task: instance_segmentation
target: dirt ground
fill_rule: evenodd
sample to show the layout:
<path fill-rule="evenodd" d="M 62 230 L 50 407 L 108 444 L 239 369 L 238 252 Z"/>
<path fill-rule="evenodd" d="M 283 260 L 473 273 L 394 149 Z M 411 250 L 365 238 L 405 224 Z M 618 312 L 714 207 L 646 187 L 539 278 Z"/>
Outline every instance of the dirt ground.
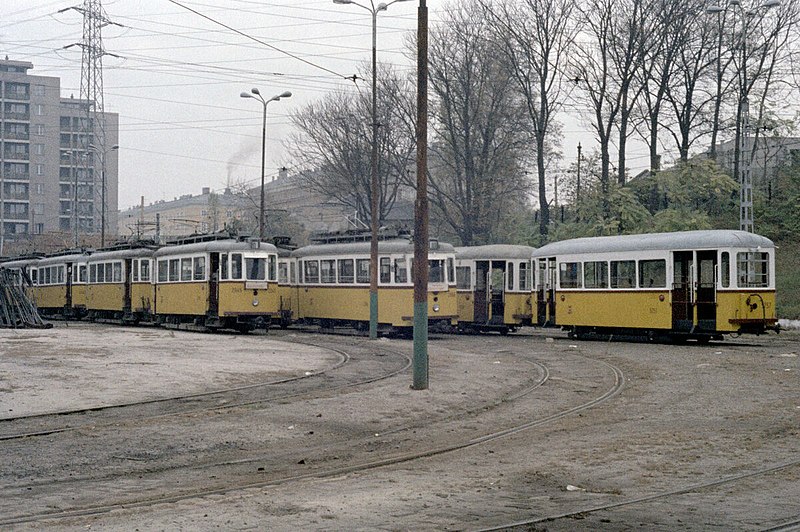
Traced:
<path fill-rule="evenodd" d="M 510 336 L 433 336 L 430 343 L 430 389 L 411 391 L 410 341 L 378 340 L 277 331 L 265 336 L 227 336 L 81 324 L 59 325 L 53 331 L 0 331 L 0 529 L 96 530 L 479 530 L 503 528 L 526 530 L 763 530 L 800 521 L 800 362 L 800 332 L 733 339 L 711 345 L 660 345 L 626 342 L 576 342 L 555 331 L 526 330 Z M 162 399 L 158 412 L 139 402 Z M 81 409 L 125 404 L 119 408 L 88 412 Z M 219 393 L 208 399 L 184 397 L 213 391 Z M 73 410 L 80 413 L 15 418 Z"/>

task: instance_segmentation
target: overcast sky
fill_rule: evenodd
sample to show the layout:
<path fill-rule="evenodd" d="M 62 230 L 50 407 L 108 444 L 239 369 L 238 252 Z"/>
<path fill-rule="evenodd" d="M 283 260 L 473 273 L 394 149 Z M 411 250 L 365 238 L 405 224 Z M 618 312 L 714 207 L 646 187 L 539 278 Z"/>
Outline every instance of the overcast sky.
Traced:
<path fill-rule="evenodd" d="M 358 90 L 345 76 L 365 75 L 362 65 L 371 57 L 371 14 L 353 5 L 336 5 L 330 0 L 177 0 L 200 14 L 194 13 L 168 0 L 104 0 L 102 4 L 110 20 L 124 27 L 110 26 L 102 28 L 105 50 L 124 58 L 104 57 L 105 109 L 120 115 L 120 209 L 134 206 L 144 195 L 146 203 L 200 192 L 203 186 L 221 191 L 229 180 L 257 184 L 260 176 L 261 103 L 240 97 L 241 92 L 257 86 L 266 98 L 290 90 L 294 97 L 268 104 L 266 173 L 269 179 L 282 166 L 293 167 L 281 143 L 291 131 L 288 114 L 331 90 Z M 76 47 L 64 51 L 63 47 L 82 40 L 82 16 L 74 10 L 58 13 L 63 8 L 82 5 L 82 0 L 3 0 L 0 9 L 0 55 L 34 63 L 32 74 L 61 77 L 62 96 L 80 95 L 81 50 Z M 403 35 L 416 29 L 417 0 L 397 3 L 379 15 L 378 58 L 414 70 L 403 52 Z M 582 142 L 586 155 L 595 143 L 587 127 L 578 117 L 564 117 L 564 157 L 575 159 L 577 142 Z M 635 147 L 629 154 L 631 170 L 635 173 L 648 163 L 642 147 Z M 428 0 L 432 24 L 446 3 L 442 0 Z M 261 44 L 212 22 L 211 18 L 265 43 Z"/>

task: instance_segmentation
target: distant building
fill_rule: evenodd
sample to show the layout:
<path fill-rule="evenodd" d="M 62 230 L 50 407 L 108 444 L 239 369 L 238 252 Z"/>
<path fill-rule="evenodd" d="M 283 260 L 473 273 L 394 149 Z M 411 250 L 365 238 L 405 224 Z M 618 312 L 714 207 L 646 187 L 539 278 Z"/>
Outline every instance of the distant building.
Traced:
<path fill-rule="evenodd" d="M 764 191 L 768 191 L 779 168 L 791 163 L 793 155 L 800 154 L 800 137 L 765 137 L 761 136 L 758 140 L 751 161 L 751 174 L 754 188 Z M 732 140 L 718 145 L 717 150 L 717 163 L 724 169 L 732 174 L 734 169 L 735 151 L 735 141 Z M 755 141 L 752 137 L 751 143 Z"/>
<path fill-rule="evenodd" d="M 118 143 L 118 114 L 106 113 L 92 120 L 104 120 L 105 138 L 100 137 L 101 128 L 94 127 L 96 138 L 86 138 L 85 127 L 89 114 L 89 103 L 73 98 L 62 98 L 60 92 L 60 78 L 31 75 L 32 63 L 6 59 L 0 62 L 0 226 L 6 240 L 24 238 L 30 235 L 60 232 L 68 235 L 73 231 L 76 181 L 78 222 L 80 235 L 100 234 L 101 224 L 102 171 L 100 158 L 95 154 L 103 146 L 108 152 L 105 159 L 106 204 L 106 230 L 111 235 L 117 228 L 118 168 L 118 154 L 109 149 Z"/>
<path fill-rule="evenodd" d="M 160 238 L 164 239 L 198 233 L 210 233 L 220 231 L 234 224 L 234 220 L 241 220 L 245 206 L 242 196 L 234 194 L 227 188 L 222 194 L 212 193 L 210 187 L 204 187 L 199 195 L 186 194 L 171 201 L 162 200 L 142 206 L 131 207 L 120 212 L 118 231 L 121 237 L 138 235 L 152 237 L 158 230 Z"/>

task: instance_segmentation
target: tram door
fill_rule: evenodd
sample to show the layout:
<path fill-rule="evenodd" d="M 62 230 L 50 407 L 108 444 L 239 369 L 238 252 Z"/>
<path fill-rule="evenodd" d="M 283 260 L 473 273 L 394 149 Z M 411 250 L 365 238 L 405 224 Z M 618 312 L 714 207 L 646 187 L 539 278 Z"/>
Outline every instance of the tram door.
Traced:
<path fill-rule="evenodd" d="M 220 266 L 220 253 L 210 253 L 210 262 L 208 270 L 209 276 L 209 284 L 208 288 L 209 296 L 209 314 L 216 317 L 219 313 L 219 288 Z M 227 255 L 223 256 L 227 259 Z"/>
<path fill-rule="evenodd" d="M 489 279 L 490 271 L 490 261 L 476 261 L 475 265 L 476 275 L 476 281 L 474 295 L 474 321 L 477 323 L 487 323 L 489 320 L 489 305 L 490 299 L 489 295 L 490 285 Z"/>
<path fill-rule="evenodd" d="M 714 250 L 710 251 L 697 251 L 697 279 L 695 299 L 697 316 L 697 323 L 699 329 L 711 331 L 716 330 L 716 305 L 717 251 Z"/>
<path fill-rule="evenodd" d="M 129 313 L 132 309 L 132 259 L 125 259 L 125 276 L 124 283 L 123 306 L 123 313 Z"/>
<path fill-rule="evenodd" d="M 556 261 L 555 257 L 546 259 L 538 259 L 537 311 L 537 322 L 539 326 L 555 325 L 556 300 L 555 299 L 555 283 Z"/>
<path fill-rule="evenodd" d="M 692 251 L 673 252 L 673 279 L 671 292 L 672 306 L 672 324 L 674 330 L 683 331 L 691 331 L 694 325 L 693 306 L 693 267 L 694 263 Z"/>
<path fill-rule="evenodd" d="M 504 324 L 505 298 L 506 266 L 506 261 L 492 261 L 489 279 L 490 285 L 489 289 L 490 297 L 490 321 L 494 324 Z"/>
<path fill-rule="evenodd" d="M 72 280 L 73 268 L 73 263 L 67 263 L 65 269 L 66 276 L 65 281 L 65 313 L 69 313 L 71 311 L 73 304 L 73 290 L 72 292 L 73 284 Z"/>

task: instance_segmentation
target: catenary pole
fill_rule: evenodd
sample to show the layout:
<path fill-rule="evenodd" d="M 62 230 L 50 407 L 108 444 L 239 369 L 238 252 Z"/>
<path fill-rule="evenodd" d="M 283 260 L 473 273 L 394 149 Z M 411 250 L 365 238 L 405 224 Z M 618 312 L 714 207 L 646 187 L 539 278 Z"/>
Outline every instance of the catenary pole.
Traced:
<path fill-rule="evenodd" d="M 418 25 L 417 42 L 418 46 L 417 69 L 417 123 L 416 136 L 417 158 L 417 184 L 415 209 L 414 258 L 414 280 L 413 377 L 412 390 L 426 390 L 429 386 L 428 363 L 428 310 L 427 306 L 429 229 L 428 224 L 427 171 L 427 130 L 428 108 L 427 90 L 428 80 L 428 13 L 426 0 L 420 0 L 418 12 Z"/>

